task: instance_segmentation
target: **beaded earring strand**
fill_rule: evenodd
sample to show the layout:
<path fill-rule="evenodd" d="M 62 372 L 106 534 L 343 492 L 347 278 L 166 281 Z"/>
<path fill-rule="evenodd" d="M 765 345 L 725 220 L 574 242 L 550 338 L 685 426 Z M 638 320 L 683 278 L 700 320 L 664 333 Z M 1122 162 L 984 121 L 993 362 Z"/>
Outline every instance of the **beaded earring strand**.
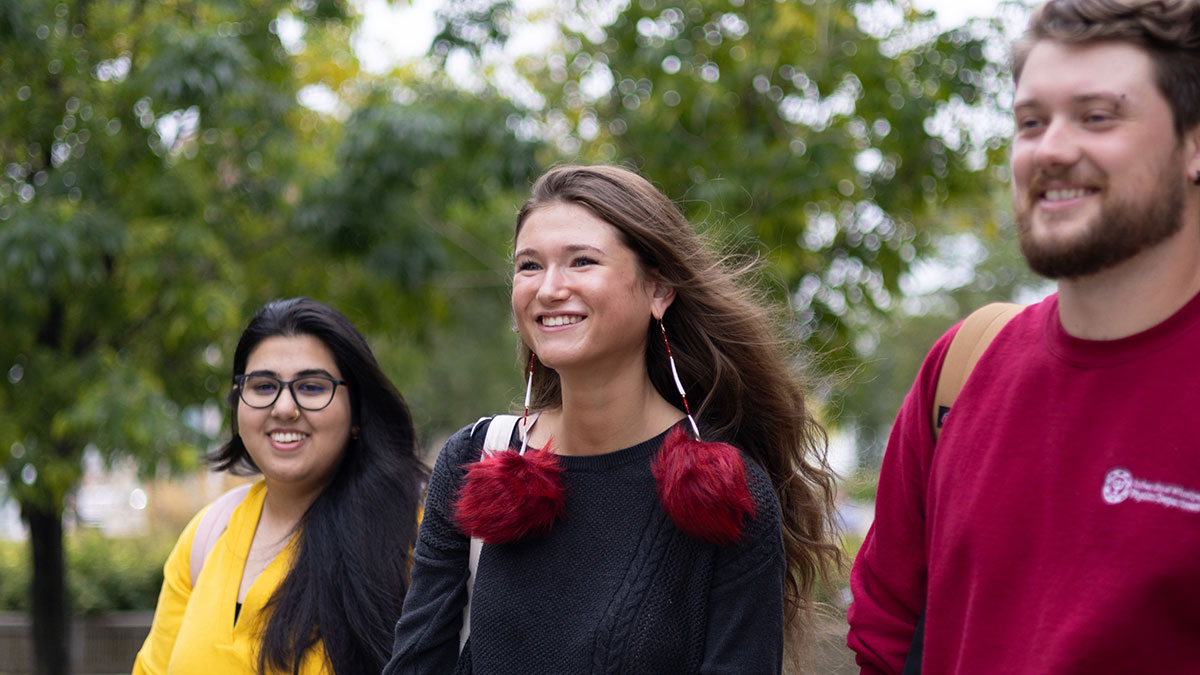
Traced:
<path fill-rule="evenodd" d="M 660 501 L 668 515 L 679 529 L 690 536 L 719 545 L 731 544 L 739 538 L 745 518 L 753 516 L 755 504 L 746 481 L 746 471 L 741 451 L 729 444 L 702 441 L 698 427 L 690 410 L 662 319 L 658 319 L 672 376 L 683 404 L 694 437 L 689 437 L 682 426 L 678 425 L 671 429 L 652 465 L 652 472 L 656 480 Z"/>
<path fill-rule="evenodd" d="M 746 471 L 741 452 L 729 444 L 702 441 L 697 423 L 691 413 L 661 318 L 660 325 L 672 375 L 682 401 L 693 437 L 679 424 L 670 430 L 651 466 L 661 505 L 678 528 L 687 535 L 719 545 L 729 545 L 739 539 L 745 519 L 753 516 L 755 504 L 746 481 Z M 525 397 L 524 434 L 520 449 L 488 454 L 465 466 L 467 475 L 454 506 L 455 520 L 464 533 L 490 544 L 505 543 L 548 533 L 565 508 L 562 468 L 548 441 L 545 449 L 528 448 L 529 406 L 535 356 L 531 356 Z"/>
<path fill-rule="evenodd" d="M 548 442 L 543 449 L 528 448 L 529 410 L 535 355 L 531 355 L 524 404 L 522 445 L 519 450 L 509 450 L 481 456 L 479 461 L 465 465 L 466 477 L 454 505 L 454 518 L 463 532 L 488 544 L 506 543 L 532 536 L 542 536 L 548 533 L 565 508 L 562 468 Z"/>

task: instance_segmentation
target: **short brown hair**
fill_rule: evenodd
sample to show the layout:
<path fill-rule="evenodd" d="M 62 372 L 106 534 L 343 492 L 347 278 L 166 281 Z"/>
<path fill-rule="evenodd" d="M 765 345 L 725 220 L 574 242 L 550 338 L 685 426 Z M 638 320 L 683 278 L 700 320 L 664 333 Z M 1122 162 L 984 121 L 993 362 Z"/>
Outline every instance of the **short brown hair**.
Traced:
<path fill-rule="evenodd" d="M 1012 70 L 1014 81 L 1018 82 L 1029 53 L 1038 41 L 1051 40 L 1069 44 L 1086 44 L 1113 41 L 1130 42 L 1146 50 L 1154 65 L 1156 85 L 1172 109 L 1176 134 L 1180 136 L 1200 123 L 1200 0 L 1048 0 L 1034 11 L 1024 34 L 1014 45 L 1012 53 Z"/>

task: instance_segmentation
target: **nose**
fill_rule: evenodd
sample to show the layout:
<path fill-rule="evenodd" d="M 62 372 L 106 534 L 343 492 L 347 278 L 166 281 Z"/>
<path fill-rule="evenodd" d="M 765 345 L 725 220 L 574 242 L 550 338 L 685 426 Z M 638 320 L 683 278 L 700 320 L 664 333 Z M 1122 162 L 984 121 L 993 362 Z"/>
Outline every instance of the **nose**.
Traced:
<path fill-rule="evenodd" d="M 566 282 L 565 271 L 562 267 L 555 265 L 548 268 L 542 278 L 538 288 L 538 299 L 543 302 L 557 302 L 566 299 L 570 293 Z"/>
<path fill-rule="evenodd" d="M 1038 136 L 1034 150 L 1034 159 L 1042 167 L 1070 166 L 1080 160 L 1080 146 L 1073 127 L 1070 123 L 1060 118 L 1050 120 L 1042 133 Z"/>
<path fill-rule="evenodd" d="M 292 392 L 292 385 L 288 384 L 283 387 L 272 407 L 272 413 L 276 416 L 286 419 L 293 419 L 298 417 L 299 408 Z"/>

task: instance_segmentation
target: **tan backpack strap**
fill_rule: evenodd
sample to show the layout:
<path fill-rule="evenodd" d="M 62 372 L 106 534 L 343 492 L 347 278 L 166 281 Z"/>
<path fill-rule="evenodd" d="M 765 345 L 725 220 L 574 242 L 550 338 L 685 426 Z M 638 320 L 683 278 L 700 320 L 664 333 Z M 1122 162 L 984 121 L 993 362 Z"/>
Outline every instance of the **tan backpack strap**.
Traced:
<path fill-rule="evenodd" d="M 217 498 L 201 518 L 193 537 L 189 567 L 192 588 L 195 588 L 199 575 L 208 556 L 221 534 L 226 530 L 233 511 L 243 502 L 252 485 L 249 483 L 233 488 Z"/>
<path fill-rule="evenodd" d="M 974 311 L 966 318 L 953 338 L 944 358 L 937 385 L 932 412 L 932 427 L 935 441 L 939 436 L 947 415 L 973 369 L 994 338 L 1013 317 L 1024 309 L 1023 305 L 1012 303 L 991 303 Z"/>

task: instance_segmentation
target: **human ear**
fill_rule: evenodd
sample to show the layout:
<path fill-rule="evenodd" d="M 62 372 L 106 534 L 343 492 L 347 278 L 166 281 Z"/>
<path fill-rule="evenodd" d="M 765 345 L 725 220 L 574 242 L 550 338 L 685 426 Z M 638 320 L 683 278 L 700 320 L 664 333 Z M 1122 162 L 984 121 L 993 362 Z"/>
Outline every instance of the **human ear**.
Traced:
<path fill-rule="evenodd" d="M 650 273 L 648 281 L 651 292 L 651 310 L 652 316 L 656 319 L 661 319 L 674 300 L 676 295 L 675 287 L 664 280 L 656 273 Z"/>
<path fill-rule="evenodd" d="M 1191 130 L 1185 132 L 1183 145 L 1185 152 L 1186 164 L 1185 162 L 1187 178 L 1193 185 L 1200 186 L 1200 124 L 1196 124 Z"/>

